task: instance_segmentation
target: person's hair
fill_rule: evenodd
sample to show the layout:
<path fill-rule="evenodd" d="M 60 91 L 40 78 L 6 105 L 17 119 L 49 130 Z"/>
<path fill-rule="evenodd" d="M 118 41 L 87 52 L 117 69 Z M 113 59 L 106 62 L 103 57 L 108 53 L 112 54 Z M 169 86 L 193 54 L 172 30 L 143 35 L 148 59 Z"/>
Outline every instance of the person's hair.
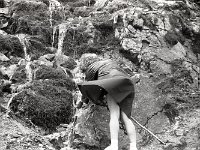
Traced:
<path fill-rule="evenodd" d="M 85 72 L 91 64 L 97 61 L 101 60 L 100 57 L 99 58 L 96 54 L 92 53 L 86 53 L 82 55 L 80 59 L 80 62 L 79 67 L 82 72 Z"/>

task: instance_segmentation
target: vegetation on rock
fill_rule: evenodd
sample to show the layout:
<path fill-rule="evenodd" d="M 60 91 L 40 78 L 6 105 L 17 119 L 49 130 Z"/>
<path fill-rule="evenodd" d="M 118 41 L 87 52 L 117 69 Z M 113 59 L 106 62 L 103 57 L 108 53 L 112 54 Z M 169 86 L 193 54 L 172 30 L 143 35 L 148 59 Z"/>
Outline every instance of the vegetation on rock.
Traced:
<path fill-rule="evenodd" d="M 162 146 L 147 133 L 138 127 L 138 147 L 142 150 L 157 149 L 155 150 L 199 149 L 199 125 L 200 73 L 200 52 L 199 47 L 200 23 L 199 18 L 200 4 L 197 0 L 169 1 L 164 0 L 156 1 L 138 0 L 140 1 L 120 0 L 107 1 L 95 0 L 12 0 L 9 4 L 8 0 L 0 1 L 1 10 L 9 8 L 9 14 L 1 13 L 0 20 L 0 51 L 1 55 L 0 66 L 0 113 L 5 113 L 5 108 L 9 108 L 12 121 L 16 120 L 31 127 L 40 127 L 46 131 L 50 130 L 52 138 L 38 136 L 28 137 L 32 141 L 36 139 L 40 142 L 31 142 L 33 146 L 29 149 L 41 148 L 38 143 L 46 144 L 45 149 L 68 149 L 81 149 L 102 150 L 109 144 L 108 117 L 106 108 L 90 104 L 82 108 L 74 114 L 74 103 L 78 97 L 76 84 L 74 80 L 78 74 L 72 74 L 78 63 L 80 56 L 85 53 L 95 53 L 102 57 L 116 60 L 120 66 L 124 68 L 130 76 L 136 75 L 140 77 L 136 84 L 136 96 L 132 116 L 164 140 L 168 142 L 166 146 Z M 120 149 L 127 150 L 127 136 L 120 130 Z M 7 149 L 18 147 L 10 141 L 7 145 Z M 21 146 L 25 142 L 24 150 L 28 144 L 26 138 L 22 140 L 20 135 Z M 48 139 L 50 143 L 43 142 L 43 138 Z M 3 122 L 0 122 L 0 127 L 4 129 Z M 69 136 L 72 132 L 74 134 L 73 139 Z M 0 147 L 3 140 L 0 136 Z M 7 138 L 11 133 L 3 135 Z M 75 123 L 73 117 L 77 119 Z M 64 129 L 60 125 L 64 125 Z"/>

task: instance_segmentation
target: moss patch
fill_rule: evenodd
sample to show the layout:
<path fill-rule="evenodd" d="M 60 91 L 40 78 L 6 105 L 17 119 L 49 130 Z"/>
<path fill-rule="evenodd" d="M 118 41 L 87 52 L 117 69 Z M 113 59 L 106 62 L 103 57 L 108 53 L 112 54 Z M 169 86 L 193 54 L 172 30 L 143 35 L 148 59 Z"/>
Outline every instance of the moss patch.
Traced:
<path fill-rule="evenodd" d="M 73 91 L 76 87 L 74 82 L 70 79 L 58 79 L 56 80 L 44 80 L 34 81 L 31 85 L 26 87 L 23 91 L 19 93 L 13 98 L 11 103 L 10 104 L 11 113 L 25 122 L 29 124 L 30 124 L 31 121 L 33 124 L 38 126 L 46 130 L 48 130 L 47 129 L 51 131 L 55 130 L 56 126 L 57 126 L 62 123 L 70 123 L 72 118 L 73 112 Z"/>

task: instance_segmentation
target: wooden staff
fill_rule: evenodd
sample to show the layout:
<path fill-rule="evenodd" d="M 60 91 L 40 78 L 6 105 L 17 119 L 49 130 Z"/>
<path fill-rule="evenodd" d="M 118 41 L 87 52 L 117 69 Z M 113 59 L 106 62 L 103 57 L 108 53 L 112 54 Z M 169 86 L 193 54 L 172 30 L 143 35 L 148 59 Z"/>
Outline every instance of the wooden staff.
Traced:
<path fill-rule="evenodd" d="M 137 124 L 142 128 L 152 135 L 152 136 L 158 140 L 161 144 L 165 145 L 167 144 L 160 139 L 154 134 L 144 126 L 142 125 L 136 120 L 131 116 L 131 120 L 135 122 Z"/>

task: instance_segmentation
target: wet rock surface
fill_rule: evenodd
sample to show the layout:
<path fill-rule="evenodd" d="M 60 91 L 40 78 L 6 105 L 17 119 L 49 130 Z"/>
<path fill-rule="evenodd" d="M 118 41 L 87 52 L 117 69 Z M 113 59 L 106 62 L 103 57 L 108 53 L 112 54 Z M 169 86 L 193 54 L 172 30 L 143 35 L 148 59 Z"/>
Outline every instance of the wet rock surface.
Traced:
<path fill-rule="evenodd" d="M 137 125 L 138 136 L 137 141 L 138 148 L 142 150 L 174 150 L 179 149 L 184 150 L 199 149 L 199 120 L 200 78 L 199 23 L 199 2 L 190 0 L 184 1 L 150 1 L 142 0 L 138 1 L 116 0 L 111 1 L 103 0 L 79 0 L 73 1 L 40 0 L 36 1 L 30 0 L 5 0 L 0 2 L 1 12 L 0 21 L 0 107 L 1 127 L 3 131 L 0 142 L 0 149 L 62 149 L 101 150 L 108 146 L 110 142 L 108 123 L 109 119 L 109 114 L 106 108 L 91 104 L 85 106 L 75 113 L 73 104 L 73 100 L 77 100 L 77 88 L 74 81 L 77 75 L 73 73 L 78 60 L 83 53 L 95 53 L 106 58 L 114 59 L 132 76 L 137 74 L 136 89 L 136 97 L 133 104 L 132 116 L 166 142 L 166 146 L 162 145 Z M 120 129 L 120 149 L 127 150 L 129 143 L 127 136 Z M 11 118 L 5 118 L 5 111 L 9 108 Z M 32 133 L 29 128 L 34 129 Z M 42 132 L 49 135 L 44 136 Z M 9 127 L 12 123 L 16 124 Z"/>

